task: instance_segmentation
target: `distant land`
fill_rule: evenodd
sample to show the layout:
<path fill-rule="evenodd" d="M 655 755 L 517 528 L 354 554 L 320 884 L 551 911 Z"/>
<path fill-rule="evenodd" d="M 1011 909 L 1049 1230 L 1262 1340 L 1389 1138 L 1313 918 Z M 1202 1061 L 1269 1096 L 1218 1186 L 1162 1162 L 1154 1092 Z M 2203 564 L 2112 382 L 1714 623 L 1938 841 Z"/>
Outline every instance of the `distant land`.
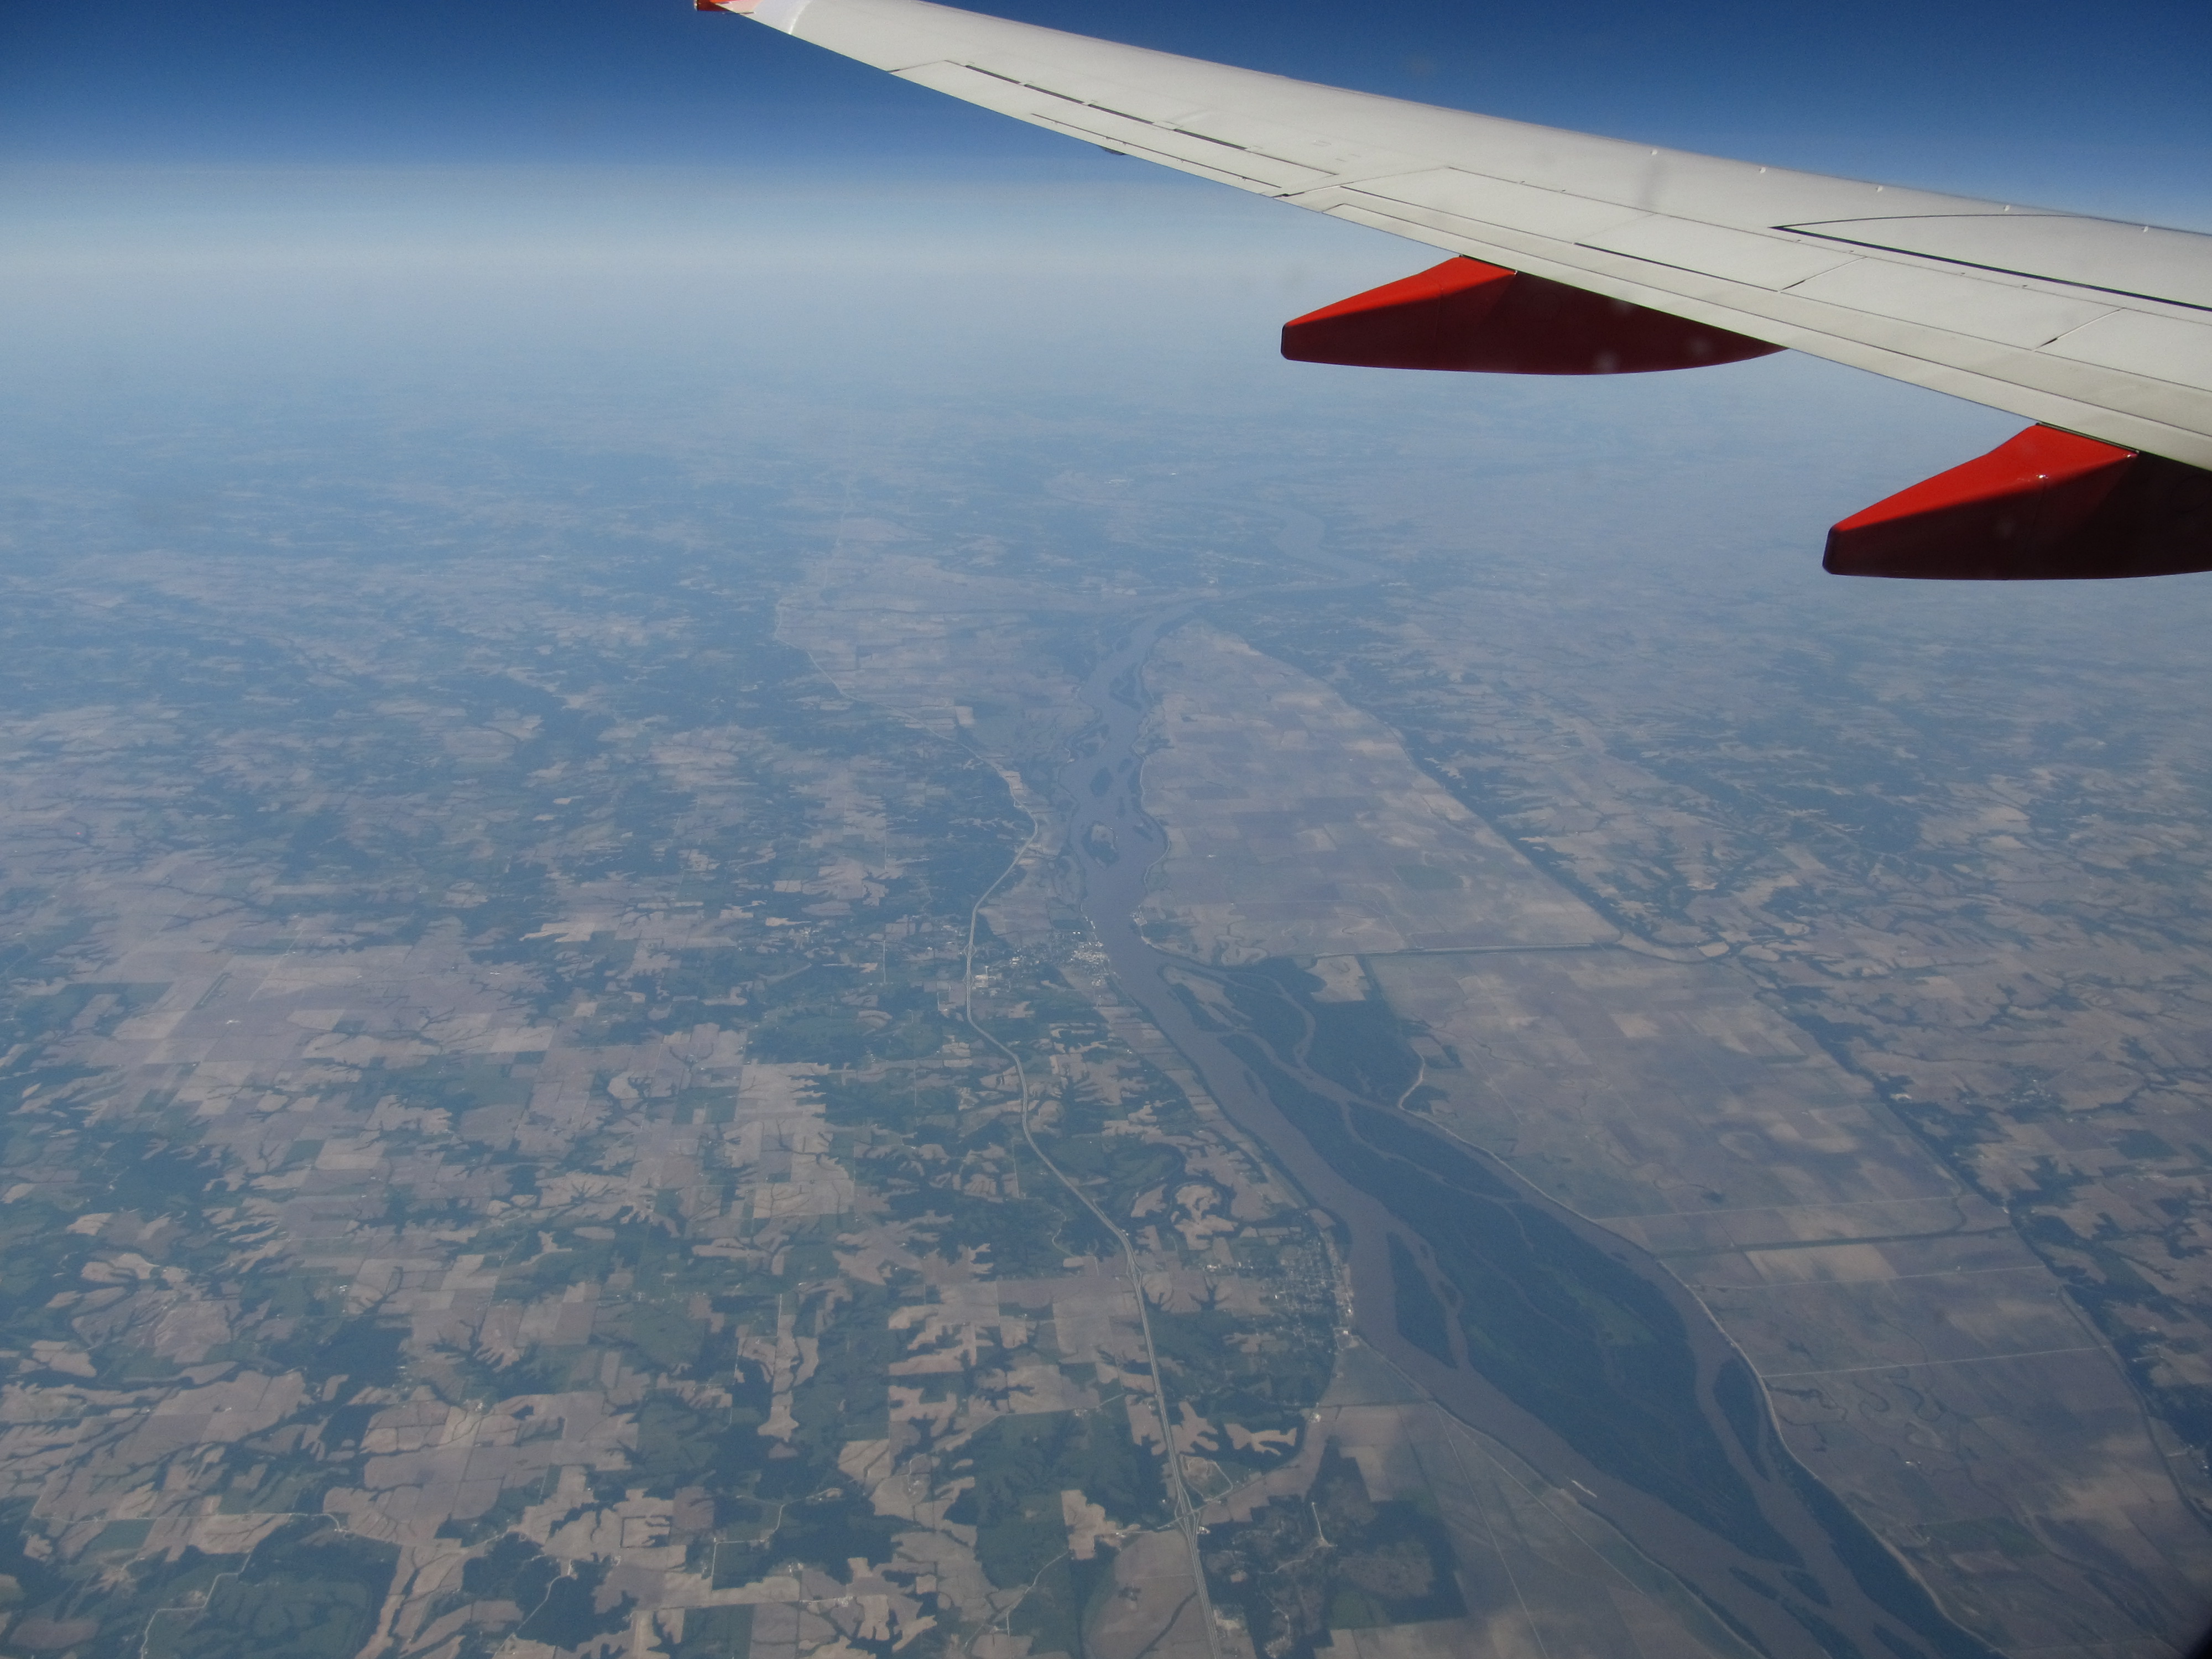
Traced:
<path fill-rule="evenodd" d="M 1842 592 L 1732 549 L 1654 561 L 1596 483 L 1549 543 L 1498 532 L 1518 492 L 1570 495 L 1534 431 L 1467 465 L 1369 426 L 1249 437 L 1198 418 L 1164 436 L 1112 414 L 938 395 L 878 415 L 787 399 L 716 422 L 471 404 L 437 417 L 364 381 L 357 400 L 22 448 L 0 501 L 0 1655 L 438 1659 L 1439 1659 L 1452 1656 L 2156 1659 L 2212 1620 L 2212 1063 L 2205 1053 L 2212 859 L 2196 596 Z"/>

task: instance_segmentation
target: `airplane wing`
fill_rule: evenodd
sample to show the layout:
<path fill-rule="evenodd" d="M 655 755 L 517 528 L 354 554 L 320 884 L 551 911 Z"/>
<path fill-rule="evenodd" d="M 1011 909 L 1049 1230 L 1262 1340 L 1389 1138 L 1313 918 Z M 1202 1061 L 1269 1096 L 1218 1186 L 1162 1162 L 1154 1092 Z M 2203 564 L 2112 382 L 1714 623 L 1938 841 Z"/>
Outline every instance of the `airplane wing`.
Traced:
<path fill-rule="evenodd" d="M 1830 533 L 1828 568 L 1850 574 L 1960 577 L 2134 575 L 2212 568 L 2212 236 L 1720 160 L 1295 81 L 910 0 L 694 0 L 700 9 L 728 9 L 931 88 L 1084 141 L 1419 242 L 1454 256 L 1431 270 L 1295 320 L 1285 329 L 1285 355 L 1314 362 L 1530 373 L 1606 373 L 1687 368 L 1790 348 L 2009 411 L 2039 423 L 2007 445 L 1850 518 Z"/>

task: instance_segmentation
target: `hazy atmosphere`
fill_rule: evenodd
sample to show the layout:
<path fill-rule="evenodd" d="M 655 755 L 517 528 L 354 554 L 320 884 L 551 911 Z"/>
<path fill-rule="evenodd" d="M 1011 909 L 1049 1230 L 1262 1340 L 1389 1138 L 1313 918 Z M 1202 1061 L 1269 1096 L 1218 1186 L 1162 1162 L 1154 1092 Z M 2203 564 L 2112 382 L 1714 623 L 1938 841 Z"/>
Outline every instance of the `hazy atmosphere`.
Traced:
<path fill-rule="evenodd" d="M 1434 263 L 1431 251 L 1001 120 L 726 15 L 570 0 L 554 7 L 15 9 L 0 37 L 0 1656 L 1016 1659 L 2159 1658 L 2212 1621 L 2212 577 L 2040 585 L 1847 581 L 1819 568 L 1831 522 L 2018 431 L 2021 420 L 1790 353 L 1690 374 L 1562 380 L 1358 370 L 1281 361 L 1284 319 Z M 1000 15 L 1371 91 L 1754 160 L 2212 230 L 2212 23 L 2198 6 L 1344 8 L 1053 3 Z"/>

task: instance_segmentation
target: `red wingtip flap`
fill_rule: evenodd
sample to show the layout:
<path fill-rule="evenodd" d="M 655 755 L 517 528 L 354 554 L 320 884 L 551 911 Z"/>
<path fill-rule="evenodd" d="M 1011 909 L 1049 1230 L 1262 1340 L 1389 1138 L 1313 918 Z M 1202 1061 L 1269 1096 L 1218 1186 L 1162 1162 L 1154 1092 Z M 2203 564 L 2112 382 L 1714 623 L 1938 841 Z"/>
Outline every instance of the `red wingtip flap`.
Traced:
<path fill-rule="evenodd" d="M 1417 275 L 1356 295 L 1295 319 L 1283 329 L 1282 352 L 1287 359 L 1354 366 L 1542 374 L 1581 374 L 1650 372 L 1739 361 L 1781 349 L 1769 343 L 1470 258 L 1456 258 Z"/>
<path fill-rule="evenodd" d="M 1289 360 L 1352 366 L 1431 369 L 1458 368 L 1462 342 L 1476 331 L 1513 283 L 1516 273 L 1470 258 L 1455 258 L 1423 272 L 1348 298 L 1285 323 L 1282 333 L 1282 355 Z"/>
<path fill-rule="evenodd" d="M 695 0 L 695 10 L 702 12 L 724 10 L 724 7 L 717 0 Z"/>
<path fill-rule="evenodd" d="M 2079 580 L 2166 574 L 2212 569 L 2212 473 L 2039 425 L 2022 432 L 1990 453 L 1911 487 L 1837 524 L 1829 533 L 1824 566 L 1832 574 L 1942 580 Z"/>

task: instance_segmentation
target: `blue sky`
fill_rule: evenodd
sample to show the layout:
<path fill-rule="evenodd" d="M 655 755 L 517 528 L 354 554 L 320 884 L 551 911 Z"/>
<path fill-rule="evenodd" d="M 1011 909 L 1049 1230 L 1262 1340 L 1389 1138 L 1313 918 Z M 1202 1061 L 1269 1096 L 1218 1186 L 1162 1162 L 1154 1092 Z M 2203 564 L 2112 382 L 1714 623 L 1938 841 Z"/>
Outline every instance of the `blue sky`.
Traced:
<path fill-rule="evenodd" d="M 1568 0 L 1540 6 L 1237 0 L 999 0 L 1002 15 L 1260 68 L 1524 118 L 1768 161 L 2168 219 L 2191 216 L 2212 150 L 2212 9 L 2197 0 L 1830 0 L 1830 3 Z M 224 0 L 186 8 L 106 0 L 101 3 L 0 8 L 0 159 L 52 163 L 704 164 L 731 167 L 1043 169 L 1104 177 L 1112 165 L 1073 144 L 956 106 L 726 17 L 696 15 L 684 0 L 403 0 L 338 8 L 286 0 Z"/>

